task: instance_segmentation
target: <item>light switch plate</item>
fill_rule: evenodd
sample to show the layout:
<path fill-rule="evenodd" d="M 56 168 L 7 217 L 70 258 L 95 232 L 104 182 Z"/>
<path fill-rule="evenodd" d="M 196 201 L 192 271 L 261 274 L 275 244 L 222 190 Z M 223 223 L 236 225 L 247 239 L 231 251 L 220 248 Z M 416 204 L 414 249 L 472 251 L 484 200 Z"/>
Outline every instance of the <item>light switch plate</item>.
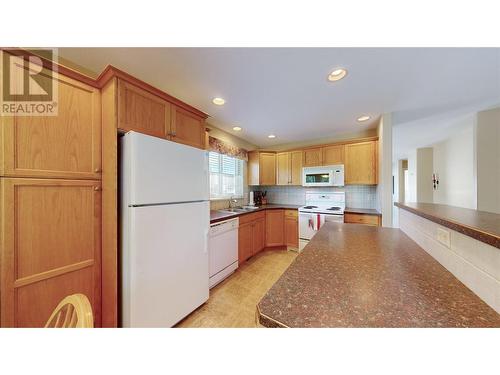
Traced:
<path fill-rule="evenodd" d="M 450 248 L 451 244 L 450 243 L 450 231 L 439 228 L 437 228 L 437 239 L 440 243 L 449 248 Z"/>

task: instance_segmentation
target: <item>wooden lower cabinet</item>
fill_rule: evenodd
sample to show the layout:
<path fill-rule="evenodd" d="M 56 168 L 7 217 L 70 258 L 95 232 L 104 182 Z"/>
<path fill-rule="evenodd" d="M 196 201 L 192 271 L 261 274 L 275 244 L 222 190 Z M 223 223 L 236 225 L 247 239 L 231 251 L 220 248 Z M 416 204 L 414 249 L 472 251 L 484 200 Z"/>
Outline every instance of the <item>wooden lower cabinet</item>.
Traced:
<path fill-rule="evenodd" d="M 254 255 L 258 253 L 264 249 L 265 247 L 265 218 L 262 218 L 255 220 L 253 224 L 253 251 L 252 255 Z"/>
<path fill-rule="evenodd" d="M 298 249 L 299 245 L 298 226 L 298 210 L 286 210 L 285 213 L 284 225 L 285 237 L 285 244 L 286 246 L 294 249 Z"/>
<path fill-rule="evenodd" d="M 245 261 L 253 255 L 253 222 L 248 222 L 250 223 L 240 224 L 238 230 L 238 257 L 239 265 Z"/>
<path fill-rule="evenodd" d="M 247 260 L 247 259 L 261 251 L 265 248 L 265 216 L 264 212 L 259 212 L 240 217 L 240 222 L 238 232 L 238 259 L 240 264 Z"/>
<path fill-rule="evenodd" d="M 354 213 L 344 213 L 344 222 L 347 223 L 363 224 L 368 225 L 377 226 L 381 226 L 381 216 L 377 215 L 366 214 Z"/>
<path fill-rule="evenodd" d="M 285 239 L 284 228 L 285 230 L 284 221 L 284 209 L 274 209 L 270 210 L 266 210 L 266 247 L 283 246 L 285 245 Z"/>
<path fill-rule="evenodd" d="M 0 178 L 1 200 L 0 295 L 0 319 L 2 327 L 43 327 L 53 310 L 62 299 L 68 295 L 76 293 L 83 293 L 88 297 L 92 305 L 95 325 L 100 327 L 101 321 L 101 182 L 93 180 L 70 180 L 15 178 Z"/>

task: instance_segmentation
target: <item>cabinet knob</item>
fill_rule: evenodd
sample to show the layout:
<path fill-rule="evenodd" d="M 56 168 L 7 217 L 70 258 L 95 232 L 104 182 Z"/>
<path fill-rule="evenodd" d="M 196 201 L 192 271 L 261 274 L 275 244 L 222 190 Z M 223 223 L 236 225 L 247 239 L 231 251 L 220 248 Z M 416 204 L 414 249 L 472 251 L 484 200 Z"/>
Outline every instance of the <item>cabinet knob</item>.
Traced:
<path fill-rule="evenodd" d="M 101 187 L 99 186 L 95 186 L 94 189 L 94 191 L 101 191 Z"/>
<path fill-rule="evenodd" d="M 99 168 L 95 168 L 94 171 L 95 173 L 99 173 L 103 171 Z"/>

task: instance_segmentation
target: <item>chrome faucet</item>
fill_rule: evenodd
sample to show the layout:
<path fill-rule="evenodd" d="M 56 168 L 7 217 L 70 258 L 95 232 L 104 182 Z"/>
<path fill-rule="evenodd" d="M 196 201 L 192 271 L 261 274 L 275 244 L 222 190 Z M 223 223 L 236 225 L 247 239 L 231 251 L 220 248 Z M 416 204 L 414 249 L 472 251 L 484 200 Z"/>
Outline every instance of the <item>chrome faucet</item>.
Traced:
<path fill-rule="evenodd" d="M 238 203 L 238 200 L 233 198 L 233 196 L 231 196 L 229 200 L 229 208 L 233 208 L 232 206 L 233 202 L 234 204 Z"/>

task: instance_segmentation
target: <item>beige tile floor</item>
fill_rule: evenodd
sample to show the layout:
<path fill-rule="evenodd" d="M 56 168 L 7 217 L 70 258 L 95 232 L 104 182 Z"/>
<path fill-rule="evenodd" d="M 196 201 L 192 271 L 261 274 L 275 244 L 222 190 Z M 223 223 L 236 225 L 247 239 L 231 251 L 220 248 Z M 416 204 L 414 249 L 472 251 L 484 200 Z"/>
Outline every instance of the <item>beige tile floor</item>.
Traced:
<path fill-rule="evenodd" d="M 176 327 L 188 328 L 193 327 L 217 327 L 221 328 L 228 327 L 256 327 L 256 305 L 265 294 L 278 279 L 295 258 L 298 253 L 284 250 L 265 250 L 241 265 L 236 272 L 220 284 L 210 290 L 210 296 L 208 301 L 179 323 Z"/>

